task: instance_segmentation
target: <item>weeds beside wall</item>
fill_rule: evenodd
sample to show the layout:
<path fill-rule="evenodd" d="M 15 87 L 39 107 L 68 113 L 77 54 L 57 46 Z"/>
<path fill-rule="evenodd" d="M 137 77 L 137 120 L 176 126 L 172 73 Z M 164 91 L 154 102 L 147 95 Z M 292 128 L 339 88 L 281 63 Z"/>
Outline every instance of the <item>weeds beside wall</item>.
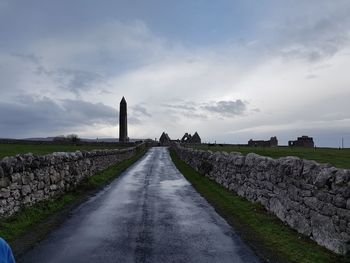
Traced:
<path fill-rule="evenodd" d="M 274 159 L 251 153 L 245 156 L 239 153 L 212 152 L 183 147 L 177 144 L 173 147 L 180 158 L 200 173 L 219 183 L 226 188 L 251 201 L 259 203 L 296 231 L 309 237 L 319 244 L 339 254 L 345 255 L 350 252 L 350 170 L 340 169 L 326 165 L 319 164 L 313 161 L 303 160 L 296 157 L 286 157 Z"/>

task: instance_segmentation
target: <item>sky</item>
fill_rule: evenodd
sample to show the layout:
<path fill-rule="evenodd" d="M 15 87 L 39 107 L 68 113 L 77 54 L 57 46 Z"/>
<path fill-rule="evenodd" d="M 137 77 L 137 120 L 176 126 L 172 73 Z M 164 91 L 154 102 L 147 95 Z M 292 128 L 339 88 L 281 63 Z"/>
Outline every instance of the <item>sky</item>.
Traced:
<path fill-rule="evenodd" d="M 82 0 L 33 0 L 29 1 L 9 0 L 0 0 L 0 138 L 21 138 L 54 136 L 75 133 L 84 138 L 117 138 L 119 102 L 124 95 L 128 104 L 129 137 L 134 138 L 159 138 L 164 130 L 173 139 L 181 138 L 186 131 L 193 134 L 196 130 L 204 142 L 233 143 L 246 143 L 250 139 L 267 139 L 276 135 L 280 144 L 284 145 L 302 135 L 313 136 L 316 146 L 339 147 L 343 137 L 345 146 L 350 148 L 350 15 L 350 0 L 220 0 L 216 1 L 194 0 L 148 0 L 102 1 Z"/>

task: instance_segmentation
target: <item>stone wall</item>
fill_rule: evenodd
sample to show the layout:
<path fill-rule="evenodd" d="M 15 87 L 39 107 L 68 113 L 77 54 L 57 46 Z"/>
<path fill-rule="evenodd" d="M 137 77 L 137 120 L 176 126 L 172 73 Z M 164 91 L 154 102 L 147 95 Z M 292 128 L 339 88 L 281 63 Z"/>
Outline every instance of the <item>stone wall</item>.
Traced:
<path fill-rule="evenodd" d="M 319 164 L 313 161 L 303 160 L 296 157 L 287 157 L 276 159 L 265 157 L 252 153 L 245 156 L 239 153 L 215 152 L 191 149 L 176 145 L 175 149 L 180 158 L 200 173 L 219 183 L 226 188 L 251 201 L 262 204 L 266 209 L 274 214 L 281 220 L 300 233 L 306 235 L 321 245 L 339 254 L 348 254 L 350 250 L 350 170 L 338 169 L 329 165 Z"/>
<path fill-rule="evenodd" d="M 8 217 L 12 215 L 23 207 L 51 198 L 57 197 L 79 185 L 83 180 L 107 168 L 135 155 L 137 151 L 146 146 L 143 144 L 137 146 L 124 149 L 106 150 L 99 150 L 87 152 L 86 151 L 52 153 L 44 156 L 37 156 L 30 153 L 29 154 L 17 155 L 13 157 L 5 157 L 0 162 L 0 217 Z"/>

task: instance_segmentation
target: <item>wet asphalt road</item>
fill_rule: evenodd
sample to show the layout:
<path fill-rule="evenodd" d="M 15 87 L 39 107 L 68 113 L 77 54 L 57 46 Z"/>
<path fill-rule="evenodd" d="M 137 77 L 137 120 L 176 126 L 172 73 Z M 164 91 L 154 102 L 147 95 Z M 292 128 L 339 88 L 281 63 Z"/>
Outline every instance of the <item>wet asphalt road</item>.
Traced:
<path fill-rule="evenodd" d="M 215 211 L 193 188 L 177 170 L 171 160 L 167 148 L 153 148 L 138 162 L 130 168 L 121 176 L 100 192 L 72 212 L 71 217 L 66 220 L 59 229 L 54 231 L 43 241 L 21 258 L 19 262 L 66 262 L 83 263 L 96 262 L 197 262 L 260 262 L 253 253 L 239 238 L 232 229 Z"/>

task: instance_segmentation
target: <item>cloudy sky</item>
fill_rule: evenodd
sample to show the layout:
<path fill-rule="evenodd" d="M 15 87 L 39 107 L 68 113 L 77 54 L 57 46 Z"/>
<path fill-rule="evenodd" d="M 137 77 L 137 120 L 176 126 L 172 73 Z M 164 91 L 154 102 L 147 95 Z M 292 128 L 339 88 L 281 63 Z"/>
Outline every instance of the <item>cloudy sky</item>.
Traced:
<path fill-rule="evenodd" d="M 281 144 L 302 135 L 314 136 L 316 145 L 338 147 L 343 136 L 345 140 L 345 146 L 350 147 L 350 0 L 220 0 L 216 1 L 194 0 L 147 0 L 104 1 L 82 0 L 33 0 L 29 1 L 9 0 L 0 0 L 0 137 L 22 138 L 77 133 L 81 138 L 118 137 L 118 110 L 120 100 L 124 95 L 128 103 L 129 125 L 129 136 L 133 138 L 158 138 L 163 130 L 172 138 L 179 138 L 186 132 L 198 132 L 204 141 L 213 141 L 229 143 L 245 143 L 250 139 L 267 139 L 272 136 L 277 136 Z"/>

